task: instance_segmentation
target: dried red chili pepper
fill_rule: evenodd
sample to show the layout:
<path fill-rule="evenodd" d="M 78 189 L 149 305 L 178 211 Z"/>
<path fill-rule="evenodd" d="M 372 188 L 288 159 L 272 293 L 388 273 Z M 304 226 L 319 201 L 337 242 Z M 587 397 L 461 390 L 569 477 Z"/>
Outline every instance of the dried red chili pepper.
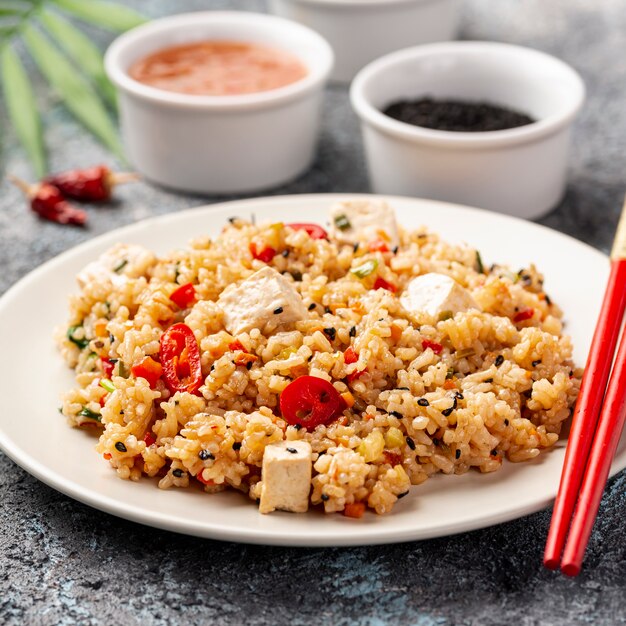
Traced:
<path fill-rule="evenodd" d="M 108 167 L 102 165 L 89 168 L 71 170 L 46 177 L 42 183 L 53 185 L 66 197 L 85 202 L 102 202 L 110 199 L 113 188 L 117 185 L 137 180 L 138 176 L 133 173 L 113 173 Z"/>
<path fill-rule="evenodd" d="M 280 396 L 280 407 L 282 416 L 290 425 L 298 425 L 312 429 L 320 424 L 326 424 L 339 417 L 347 406 L 345 401 L 330 382 L 317 377 L 306 375 L 295 379 L 283 390 Z"/>
<path fill-rule="evenodd" d="M 192 305 L 196 300 L 196 294 L 194 285 L 191 283 L 187 283 L 176 289 L 169 297 L 179 308 L 184 309 Z"/>
<path fill-rule="evenodd" d="M 83 211 L 71 205 L 59 190 L 59 189 L 52 185 L 44 183 L 43 184 L 31 185 L 11 175 L 9 179 L 17 186 L 21 189 L 29 200 L 31 209 L 43 219 L 62 224 L 84 225 L 88 215 Z"/>
<path fill-rule="evenodd" d="M 313 239 L 328 239 L 328 235 L 326 231 L 320 226 L 314 223 L 289 223 L 285 225 L 294 230 L 305 230 L 309 235 Z"/>
<path fill-rule="evenodd" d="M 199 347 L 194 334 L 190 327 L 182 323 L 172 325 L 161 337 L 160 344 L 160 360 L 163 370 L 163 377 L 167 387 L 173 393 L 180 391 L 196 394 L 203 383 Z"/>

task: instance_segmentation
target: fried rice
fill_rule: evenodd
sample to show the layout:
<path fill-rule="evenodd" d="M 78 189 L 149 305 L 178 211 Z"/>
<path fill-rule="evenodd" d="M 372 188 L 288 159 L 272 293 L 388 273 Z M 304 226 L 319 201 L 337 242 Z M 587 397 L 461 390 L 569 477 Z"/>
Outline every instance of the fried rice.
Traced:
<path fill-rule="evenodd" d="M 435 473 L 462 474 L 471 469 L 493 473 L 506 461 L 527 462 L 555 444 L 576 400 L 581 372 L 573 365 L 571 339 L 562 333 L 561 311 L 544 291 L 542 274 L 533 266 L 516 270 L 497 265 L 485 269 L 475 248 L 448 244 L 425 228 L 399 231 L 399 244 L 394 247 L 342 243 L 335 238 L 319 239 L 283 223 L 259 225 L 233 218 L 217 238 L 201 237 L 163 257 L 118 245 L 107 258 L 119 260 L 112 273 L 92 271 L 80 280 L 80 293 L 71 296 L 68 324 L 57 332 L 61 354 L 76 373 L 76 386 L 63 396 L 62 412 L 71 426 L 101 430 L 96 450 L 124 480 L 157 477 L 159 488 L 192 487 L 211 493 L 231 488 L 260 499 L 265 447 L 287 440 L 310 442 L 313 457 L 310 502 L 328 512 L 355 513 L 354 504 L 387 514 L 401 497 Z M 281 274 L 299 294 L 307 314 L 288 327 L 263 332 L 258 327 L 233 335 L 226 330 L 219 295 L 268 265 Z M 198 342 L 203 380 L 198 392 L 172 391 L 162 378 L 153 383 L 131 372 L 147 356 L 158 362 L 161 337 L 175 323 L 187 324 Z M 309 428 L 289 423 L 280 412 L 280 394 L 295 379 L 306 374 L 329 381 L 346 402 L 344 411 L 330 422 Z M 470 293 L 478 308 L 435 316 L 406 309 L 400 298 L 410 281 L 428 272 L 448 276 Z M 176 289 L 191 282 L 197 301 L 182 309 L 170 297 Z M 376 270 L 365 276 L 353 271 L 370 261 Z M 258 249 L 273 249 L 272 259 L 255 258 Z M 249 356 L 245 363 L 237 359 L 241 351 Z M 345 359 L 349 347 L 357 359 Z"/>

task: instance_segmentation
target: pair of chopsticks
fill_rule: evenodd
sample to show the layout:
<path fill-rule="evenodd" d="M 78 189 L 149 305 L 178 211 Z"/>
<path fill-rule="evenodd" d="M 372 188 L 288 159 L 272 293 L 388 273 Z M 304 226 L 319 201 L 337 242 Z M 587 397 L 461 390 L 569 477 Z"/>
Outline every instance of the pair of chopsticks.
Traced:
<path fill-rule="evenodd" d="M 579 573 L 589 539 L 596 517 L 613 458 L 626 420 L 626 330 L 614 355 L 626 309 L 626 205 L 625 201 L 611 254 L 611 270 L 575 409 L 558 493 L 555 503 L 544 555 L 544 565 L 551 569 L 560 568 L 566 575 L 574 576 Z"/>

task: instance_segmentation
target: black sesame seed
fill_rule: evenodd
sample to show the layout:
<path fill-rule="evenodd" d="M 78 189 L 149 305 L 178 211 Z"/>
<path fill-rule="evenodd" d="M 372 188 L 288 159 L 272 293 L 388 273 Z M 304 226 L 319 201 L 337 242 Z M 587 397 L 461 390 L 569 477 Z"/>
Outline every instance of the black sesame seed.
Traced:
<path fill-rule="evenodd" d="M 405 491 L 407 492 L 403 492 L 397 495 L 397 498 L 400 499 L 408 495 L 409 491 Z"/>
<path fill-rule="evenodd" d="M 260 498 L 256 498 L 256 504 L 260 504 Z"/>
<path fill-rule="evenodd" d="M 504 421 L 504 425 L 508 427 L 510 423 L 508 419 L 505 418 Z"/>
<path fill-rule="evenodd" d="M 407 436 L 406 438 L 406 442 L 408 446 L 411 450 L 415 450 L 416 446 L 416 445 L 413 439 L 412 438 Z"/>
<path fill-rule="evenodd" d="M 124 415 L 124 410 L 120 410 L 119 413 L 120 415 Z"/>
<path fill-rule="evenodd" d="M 458 448 L 455 452 L 455 457 L 457 460 L 459 459 L 461 455 L 461 452 Z"/>
<path fill-rule="evenodd" d="M 122 442 L 116 442 L 115 445 L 116 450 L 123 453 L 127 452 L 127 449 L 124 443 Z"/>
<path fill-rule="evenodd" d="M 323 331 L 326 336 L 332 341 L 335 339 L 336 335 L 336 329 L 332 327 L 328 328 L 324 328 Z"/>
<path fill-rule="evenodd" d="M 246 363 L 246 368 L 248 371 L 251 370 L 252 366 L 252 362 L 251 361 Z"/>
<path fill-rule="evenodd" d="M 285 258 L 287 258 L 289 255 L 290 251 L 287 249 L 286 249 L 282 251 L 281 255 Z"/>
<path fill-rule="evenodd" d="M 356 327 L 354 326 L 352 326 L 349 331 L 349 336 L 351 337 L 355 337 L 356 335 Z"/>
<path fill-rule="evenodd" d="M 207 450 L 202 449 L 199 453 L 199 458 L 204 461 L 205 460 L 213 460 L 215 459 L 214 455 Z"/>
<path fill-rule="evenodd" d="M 550 297 L 549 298 L 548 294 L 545 294 L 545 300 L 549 307 L 550 305 L 551 307 L 552 303 Z"/>
<path fill-rule="evenodd" d="M 326 306 L 325 305 L 324 310 L 326 314 L 331 314 L 332 312 L 333 311 L 329 308 L 331 307 Z"/>
<path fill-rule="evenodd" d="M 358 250 L 360 244 L 358 242 L 353 245 L 353 251 L 355 254 Z"/>
<path fill-rule="evenodd" d="M 234 442 L 232 446 L 232 449 L 236 451 L 241 449 L 242 445 L 242 443 L 240 442 Z"/>
<path fill-rule="evenodd" d="M 309 362 L 313 359 L 314 355 L 312 354 L 308 357 L 307 361 L 309 361 Z"/>
<path fill-rule="evenodd" d="M 329 500 L 329 496 L 325 494 L 322 494 L 321 496 L 321 500 L 323 501 L 327 501 Z"/>
<path fill-rule="evenodd" d="M 215 368 L 215 366 L 213 363 L 210 368 L 210 372 L 213 372 Z"/>
<path fill-rule="evenodd" d="M 294 428 L 298 431 L 302 429 L 302 425 L 300 424 L 296 424 L 295 423 Z"/>
<path fill-rule="evenodd" d="M 396 411 L 390 411 L 389 414 L 393 416 L 398 418 L 402 418 L 403 416 L 400 412 Z"/>
<path fill-rule="evenodd" d="M 438 446 L 439 446 L 440 442 L 438 438 L 433 437 L 432 440 L 433 445 Z"/>
<path fill-rule="evenodd" d="M 392 251 L 394 255 L 398 253 L 399 247 L 400 246 L 395 246 L 392 250 Z"/>
<path fill-rule="evenodd" d="M 277 315 L 283 313 L 283 307 L 276 307 L 278 308 L 274 309 L 273 313 Z"/>
<path fill-rule="evenodd" d="M 446 416 L 446 417 L 450 416 L 453 411 L 455 407 L 453 406 L 449 408 L 442 411 L 442 415 Z"/>
<path fill-rule="evenodd" d="M 409 387 L 408 387 L 402 386 L 404 387 L 398 387 L 395 389 L 399 390 L 408 391 L 410 390 Z"/>
<path fill-rule="evenodd" d="M 464 395 L 461 392 L 457 391 L 455 393 L 455 398 L 459 400 L 463 400 L 464 399 Z"/>
<path fill-rule="evenodd" d="M 233 224 L 240 218 L 236 217 L 238 216 L 228 217 L 228 222 L 231 224 Z"/>
<path fill-rule="evenodd" d="M 574 374 L 573 370 L 570 370 L 569 373 L 569 377 L 571 378 Z"/>
<path fill-rule="evenodd" d="M 308 306 L 308 310 L 311 311 L 316 308 L 317 304 L 314 302 L 313 302 Z"/>
<path fill-rule="evenodd" d="M 172 473 L 175 477 L 180 478 L 183 476 L 183 471 L 180 469 L 178 468 L 174 470 L 173 471 Z"/>
<path fill-rule="evenodd" d="M 532 366 L 535 367 L 540 364 L 542 363 L 541 359 L 536 360 L 532 361 Z"/>
<path fill-rule="evenodd" d="M 301 272 L 297 270 L 292 270 L 288 273 L 290 273 L 292 277 L 295 282 L 301 282 L 303 277 Z"/>
<path fill-rule="evenodd" d="M 292 454 L 297 454 L 297 450 L 296 449 L 291 447 L 288 447 L 286 448 L 287 452 L 288 452 Z"/>
<path fill-rule="evenodd" d="M 500 354 L 500 355 L 497 356 L 495 360 L 495 366 L 497 367 L 501 366 L 504 361 L 504 356 Z"/>
<path fill-rule="evenodd" d="M 498 450 L 495 449 L 491 450 L 490 454 L 491 456 L 495 456 L 497 455 L 497 451 Z"/>
<path fill-rule="evenodd" d="M 483 381 L 483 382 L 488 383 L 492 383 L 494 379 L 492 378 L 488 378 Z"/>
<path fill-rule="evenodd" d="M 429 401 L 425 398 L 421 398 L 417 400 L 417 404 L 424 407 L 429 406 Z"/>

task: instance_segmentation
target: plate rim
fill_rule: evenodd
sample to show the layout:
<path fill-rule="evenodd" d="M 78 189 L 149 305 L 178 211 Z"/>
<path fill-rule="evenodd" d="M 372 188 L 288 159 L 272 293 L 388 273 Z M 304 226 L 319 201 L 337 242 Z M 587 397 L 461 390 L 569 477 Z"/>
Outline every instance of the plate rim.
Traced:
<path fill-rule="evenodd" d="M 208 527 L 198 528 L 193 521 L 189 522 L 153 511 L 130 505 L 113 497 L 87 489 L 49 468 L 13 442 L 5 432 L 0 421 L 0 450 L 24 470 L 55 490 L 93 508 L 136 523 L 184 534 L 217 540 L 263 545 L 277 545 L 299 547 L 315 547 L 377 545 L 415 541 L 447 536 L 489 527 L 526 516 L 548 507 L 555 497 L 543 498 L 529 505 L 513 506 L 501 513 L 468 521 L 452 521 L 421 530 L 418 537 L 410 527 L 386 534 L 352 535 L 348 533 L 328 539 L 323 532 L 313 532 L 305 538 L 300 535 L 287 536 L 256 528 L 230 528 L 226 525 L 214 524 Z M 150 217 L 105 232 L 68 249 L 46 261 L 23 276 L 0 297 L 0 312 L 12 302 L 33 281 L 70 257 L 97 246 L 113 235 L 123 238 L 154 224 L 164 224 L 186 218 L 201 211 L 206 212 L 223 210 L 236 205 L 239 211 L 262 203 L 321 202 L 329 203 L 349 199 L 375 199 L 394 202 L 434 205 L 486 217 L 502 224 L 523 223 L 525 228 L 536 229 L 578 246 L 608 261 L 608 255 L 586 243 L 550 227 L 520 218 L 464 205 L 421 198 L 380 194 L 356 193 L 323 193 L 319 194 L 289 194 L 238 199 L 200 205 L 183 210 Z M 626 455 L 611 467 L 611 477 L 626 466 Z"/>

